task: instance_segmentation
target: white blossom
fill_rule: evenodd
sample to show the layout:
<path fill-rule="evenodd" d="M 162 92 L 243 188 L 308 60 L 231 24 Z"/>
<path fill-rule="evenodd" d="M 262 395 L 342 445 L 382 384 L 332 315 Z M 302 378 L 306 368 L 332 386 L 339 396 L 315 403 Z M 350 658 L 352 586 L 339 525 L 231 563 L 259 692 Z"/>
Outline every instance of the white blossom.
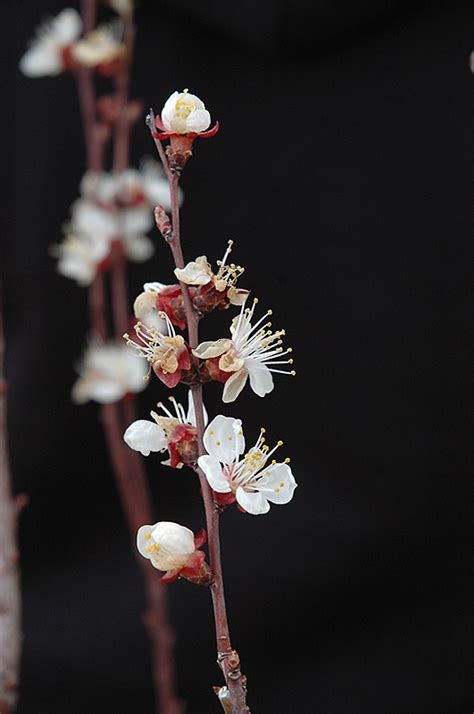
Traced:
<path fill-rule="evenodd" d="M 297 485 L 293 476 L 288 459 L 280 463 L 269 459 L 283 442 L 279 441 L 271 451 L 265 443 L 264 429 L 262 429 L 255 445 L 242 457 L 245 451 L 245 442 L 241 420 L 219 415 L 208 426 L 204 435 L 204 444 L 207 454 L 199 457 L 198 463 L 205 474 L 211 488 L 218 493 L 234 493 L 237 501 L 244 510 L 254 515 L 268 513 L 271 504 L 287 504 L 292 498 Z"/>
<path fill-rule="evenodd" d="M 73 45 L 72 50 L 72 57 L 79 64 L 85 67 L 94 68 L 100 65 L 110 63 L 122 57 L 126 50 L 122 42 L 123 28 L 121 21 L 117 20 L 112 22 L 101 25 L 91 32 L 85 37 Z"/>
<path fill-rule="evenodd" d="M 132 353 L 124 344 L 112 342 L 103 344 L 93 341 L 87 348 L 83 358 L 77 368 L 79 377 L 73 387 L 72 396 L 74 402 L 81 404 L 91 400 L 104 404 L 112 403 L 122 399 L 127 393 L 138 393 L 146 387 L 146 367 L 143 362 Z"/>
<path fill-rule="evenodd" d="M 58 75 L 66 68 L 65 59 L 65 52 L 80 36 L 82 29 L 82 22 L 79 14 L 74 8 L 66 8 L 55 17 L 44 22 L 36 31 L 36 35 L 29 48 L 20 60 L 20 70 L 28 77 L 53 76 Z"/>
<path fill-rule="evenodd" d="M 99 264 L 105 259 L 109 252 L 109 245 L 107 241 L 102 239 L 98 235 L 96 239 L 84 234 L 68 234 L 60 244 L 52 246 L 51 253 L 58 259 L 57 268 L 58 272 L 64 276 L 74 280 L 82 287 L 89 286 L 96 276 Z"/>
<path fill-rule="evenodd" d="M 194 133 L 200 133 L 206 131 L 210 125 L 211 121 L 210 114 L 205 108 L 204 103 L 196 96 L 191 93 L 186 89 L 180 93 L 176 91 L 169 97 L 164 106 L 161 115 L 162 122 L 166 131 L 177 134 Z"/>
<path fill-rule="evenodd" d="M 258 396 L 263 397 L 274 389 L 272 373 L 279 373 L 295 375 L 295 371 L 281 370 L 279 366 L 293 363 L 293 359 L 280 359 L 292 352 L 291 348 L 283 350 L 281 337 L 285 335 L 284 330 L 272 332 L 270 322 L 265 323 L 262 327 L 262 322 L 273 313 L 269 309 L 253 326 L 251 322 L 258 299 L 254 299 L 252 307 L 244 309 L 244 304 L 240 313 L 232 322 L 230 330 L 232 339 L 225 338 L 212 342 L 203 342 L 193 351 L 194 355 L 202 359 L 209 359 L 219 357 L 219 367 L 222 371 L 233 373 L 225 383 L 223 394 L 223 401 L 227 403 L 235 400 L 242 390 L 249 378 L 251 387 Z"/>
<path fill-rule="evenodd" d="M 140 527 L 137 534 L 137 547 L 139 552 L 144 558 L 149 559 L 154 567 L 163 571 L 174 571 L 185 567 L 195 552 L 194 534 L 190 529 L 173 522 L 162 521 L 152 525 L 145 525 Z"/>
<path fill-rule="evenodd" d="M 184 407 L 172 397 L 169 398 L 174 408 L 174 412 L 167 409 L 163 403 L 159 402 L 157 406 L 162 411 L 163 415 L 152 410 L 151 415 L 154 421 L 142 419 L 137 420 L 128 427 L 124 434 L 124 440 L 130 448 L 140 452 L 143 456 L 147 456 L 152 452 L 163 452 L 168 447 L 168 439 L 175 427 L 181 424 L 196 427 L 196 418 L 191 389 L 188 393 L 188 409 L 186 413 Z M 207 424 L 208 418 L 204 407 L 204 423 Z"/>

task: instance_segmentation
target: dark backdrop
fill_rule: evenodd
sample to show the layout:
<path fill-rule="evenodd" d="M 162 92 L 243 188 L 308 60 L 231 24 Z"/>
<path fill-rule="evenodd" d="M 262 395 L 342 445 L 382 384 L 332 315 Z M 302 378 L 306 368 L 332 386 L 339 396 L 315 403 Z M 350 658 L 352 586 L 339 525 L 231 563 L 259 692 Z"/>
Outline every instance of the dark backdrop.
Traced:
<path fill-rule="evenodd" d="M 224 564 L 232 631 L 249 679 L 249 701 L 255 713 L 376 714 L 467 714 L 473 710 L 470 527 L 467 397 L 471 366 L 467 336 L 470 323 L 472 90 L 468 58 L 474 43 L 474 10 L 466 3 L 271 1 L 233 3 L 142 0 L 137 16 L 139 31 L 133 91 L 158 110 L 173 89 L 189 87 L 204 99 L 222 128 L 216 140 L 200 143 L 184 176 L 183 228 L 186 254 L 219 257 L 228 238 L 235 239 L 235 259 L 247 266 L 244 283 L 275 313 L 275 323 L 286 327 L 300 373 L 296 381 L 281 376 L 273 393 L 261 401 L 249 390 L 223 413 L 243 415 L 248 433 L 265 424 L 271 437 L 284 439 L 299 485 L 293 502 L 257 519 L 229 509 L 223 520 Z M 41 15 L 62 9 L 59 1 L 2 0 L 3 41 L 9 52 L 3 91 L 5 203 L 2 221 L 2 274 L 6 296 L 12 463 L 16 489 L 31 496 L 21 521 L 25 640 L 20 714 L 120 714 L 151 711 L 146 639 L 140 623 L 141 589 L 93 405 L 76 409 L 69 401 L 73 362 L 81 352 L 86 326 L 85 292 L 56 274 L 47 247 L 58 240 L 83 168 L 81 129 L 73 82 L 67 77 L 33 81 L 20 76 L 16 64 Z M 180 581 L 169 588 L 173 621 L 178 633 L 179 682 L 192 714 L 219 710 L 209 686 L 221 680 L 215 662 L 209 593 Z M 190 473 L 171 473 L 150 456 L 148 464 L 160 516 L 200 528 L 203 518 L 196 481 Z M 171 266 L 165 245 L 159 245 L 153 262 L 132 270 L 133 295 L 144 279 L 169 280 Z M 153 149 L 144 125 L 133 134 L 134 160 Z M 157 380 L 141 399 L 142 416 L 164 392 Z M 208 388 L 208 411 L 222 411 L 219 386 Z M 225 322 L 218 318 L 205 329 L 217 336 Z"/>

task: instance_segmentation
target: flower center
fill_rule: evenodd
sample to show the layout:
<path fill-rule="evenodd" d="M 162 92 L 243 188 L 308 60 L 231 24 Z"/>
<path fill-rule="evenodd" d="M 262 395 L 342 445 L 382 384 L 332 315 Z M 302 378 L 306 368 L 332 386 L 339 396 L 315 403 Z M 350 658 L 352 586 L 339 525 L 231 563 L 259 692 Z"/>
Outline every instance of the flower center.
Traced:
<path fill-rule="evenodd" d="M 192 112 L 196 109 L 196 105 L 194 100 L 188 95 L 189 89 L 184 89 L 182 94 L 176 102 L 175 107 L 176 116 L 181 119 L 186 120 Z"/>

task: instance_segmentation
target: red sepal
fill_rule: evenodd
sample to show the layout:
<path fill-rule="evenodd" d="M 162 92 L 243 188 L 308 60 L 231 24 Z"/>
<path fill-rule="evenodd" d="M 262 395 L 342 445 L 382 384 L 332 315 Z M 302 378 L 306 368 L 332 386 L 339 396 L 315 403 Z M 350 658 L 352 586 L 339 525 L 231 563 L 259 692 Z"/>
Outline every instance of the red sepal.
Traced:
<path fill-rule="evenodd" d="M 207 534 L 205 529 L 201 529 L 195 536 L 194 541 L 196 550 L 200 548 L 206 543 L 207 539 Z"/>
<path fill-rule="evenodd" d="M 236 501 L 236 497 L 234 492 L 223 493 L 213 492 L 213 498 L 215 503 L 222 507 L 226 507 L 232 504 Z"/>
<path fill-rule="evenodd" d="M 155 115 L 155 124 L 158 129 L 163 132 L 166 131 L 160 115 L 158 114 L 159 115 Z"/>
<path fill-rule="evenodd" d="M 174 388 L 180 381 L 181 371 L 179 368 L 173 373 L 165 373 L 159 366 L 157 369 L 153 368 L 154 372 L 158 377 L 166 386 L 170 388 Z"/>
<path fill-rule="evenodd" d="M 174 570 L 170 570 L 168 571 L 160 578 L 161 582 L 167 583 L 175 581 L 179 576 L 180 572 L 179 568 Z"/>
<path fill-rule="evenodd" d="M 208 131 L 197 134 L 198 137 L 207 139 L 212 137 L 216 135 L 219 130 L 220 126 L 218 121 L 216 121 L 215 125 L 209 130 Z"/>
<path fill-rule="evenodd" d="M 205 553 L 201 551 L 196 550 L 189 560 L 185 567 L 180 570 L 180 574 L 186 577 L 197 577 L 200 573 L 200 569 L 202 564 L 205 559 Z"/>
<path fill-rule="evenodd" d="M 179 369 L 185 371 L 190 370 L 191 366 L 191 355 L 186 345 L 185 350 L 183 350 L 178 357 Z"/>

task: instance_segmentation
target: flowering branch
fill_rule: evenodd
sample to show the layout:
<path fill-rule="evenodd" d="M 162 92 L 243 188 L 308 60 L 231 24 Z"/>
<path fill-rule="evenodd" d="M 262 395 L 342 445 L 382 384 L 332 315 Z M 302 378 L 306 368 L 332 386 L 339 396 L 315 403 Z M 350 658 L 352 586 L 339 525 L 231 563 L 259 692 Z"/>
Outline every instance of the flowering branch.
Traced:
<path fill-rule="evenodd" d="M 225 699 L 230 700 L 233 714 L 246 714 L 250 711 L 246 703 L 246 677 L 240 672 L 240 660 L 237 652 L 232 649 L 225 599 L 220 547 L 220 536 L 219 529 L 220 511 L 214 501 L 211 489 L 200 466 L 195 466 L 195 470 L 199 478 L 205 511 L 209 547 L 210 563 L 214 581 L 210 585 L 214 612 L 218 663 L 223 671 L 227 688 L 217 688 L 216 692 L 225 711 Z M 169 181 L 171 197 L 172 227 L 172 237 L 168 241 L 177 269 L 183 269 L 185 265 L 181 244 L 179 202 L 178 193 L 180 172 L 171 170 L 168 160 L 159 140 L 155 137 L 153 112 L 147 116 L 147 124 L 152 134 Z M 194 349 L 198 346 L 199 338 L 198 330 L 199 316 L 194 308 L 187 285 L 180 281 L 183 298 L 188 334 L 189 348 Z M 206 454 L 203 443 L 204 429 L 203 384 L 195 384 L 191 388 L 195 412 L 198 450 L 199 456 Z"/>
<path fill-rule="evenodd" d="M 12 494 L 11 488 L 7 442 L 6 403 L 7 386 L 4 377 L 4 362 L 5 344 L 3 332 L 2 316 L 0 311 L 0 713 L 7 714 L 14 711 L 19 683 L 19 668 L 21 645 L 21 624 L 20 579 L 18 565 L 17 527 L 18 507 Z"/>

